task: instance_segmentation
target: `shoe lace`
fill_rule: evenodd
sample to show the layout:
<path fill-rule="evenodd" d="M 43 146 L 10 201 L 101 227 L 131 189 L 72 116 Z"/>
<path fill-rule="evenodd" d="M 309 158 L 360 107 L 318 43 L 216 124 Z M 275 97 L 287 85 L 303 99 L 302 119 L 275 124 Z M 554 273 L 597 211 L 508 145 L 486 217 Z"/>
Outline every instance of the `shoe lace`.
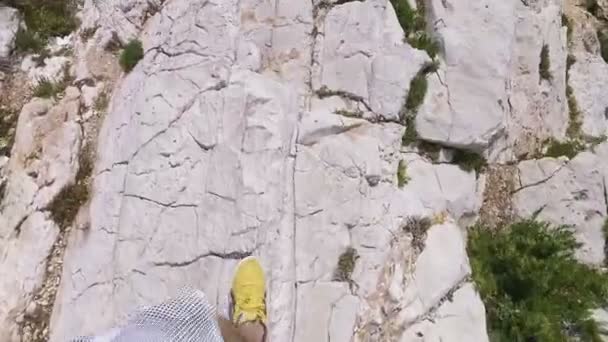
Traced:
<path fill-rule="evenodd" d="M 244 285 L 240 292 L 240 296 L 236 300 L 236 304 L 240 307 L 242 312 L 247 313 L 245 318 L 247 321 L 252 320 L 263 320 L 265 315 L 266 308 L 265 301 L 265 297 L 257 295 L 257 290 L 255 286 L 249 285 Z M 243 317 L 240 317 L 241 320 Z"/>

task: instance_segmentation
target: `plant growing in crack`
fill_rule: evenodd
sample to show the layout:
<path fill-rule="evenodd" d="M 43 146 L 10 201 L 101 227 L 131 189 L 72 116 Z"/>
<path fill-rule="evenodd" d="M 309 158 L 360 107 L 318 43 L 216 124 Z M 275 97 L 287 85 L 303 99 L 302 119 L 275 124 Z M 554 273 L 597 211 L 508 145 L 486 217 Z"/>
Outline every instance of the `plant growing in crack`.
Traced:
<path fill-rule="evenodd" d="M 546 223 L 530 220 L 524 220 L 493 231 L 481 226 L 477 226 L 470 229 L 467 248 L 473 272 L 473 279 L 486 307 L 487 321 L 490 339 L 496 341 L 569 341 L 573 339 L 579 341 L 599 341 L 598 324 L 591 317 L 591 311 L 604 305 L 608 299 L 608 275 L 594 268 L 581 263 L 575 258 L 575 251 L 579 246 L 571 230 L 565 226 L 553 227 Z"/>
<path fill-rule="evenodd" d="M 407 166 L 404 160 L 400 160 L 398 165 L 397 176 L 398 184 L 399 188 L 401 188 L 407 184 L 411 179 L 408 175 L 407 172 Z"/>
<path fill-rule="evenodd" d="M 545 43 L 541 49 L 540 55 L 539 72 L 540 78 L 549 81 L 553 80 L 552 79 L 552 75 L 550 71 L 551 66 L 550 65 L 550 58 L 549 53 L 550 55 L 549 46 Z"/>
<path fill-rule="evenodd" d="M 487 166 L 487 160 L 481 155 L 477 153 L 469 151 L 457 149 L 454 153 L 454 156 L 452 162 L 456 164 L 463 170 L 468 172 L 472 171 L 481 172 L 484 167 Z"/>
<path fill-rule="evenodd" d="M 395 12 L 398 20 L 405 34 L 404 40 L 413 47 L 419 49 L 426 51 L 431 58 L 435 59 L 440 49 L 439 43 L 428 34 L 425 31 L 427 26 L 426 19 L 426 6 L 424 0 L 417 0 L 416 5 L 417 9 L 413 9 L 407 0 L 390 0 Z"/>
<path fill-rule="evenodd" d="M 431 219 L 426 217 L 409 217 L 406 221 L 405 225 L 401 228 L 405 232 L 411 234 L 412 238 L 411 242 L 411 246 L 419 253 L 424 249 L 426 236 L 428 231 L 432 225 Z"/>
<path fill-rule="evenodd" d="M 93 105 L 94 110 L 98 113 L 100 113 L 105 112 L 109 104 L 109 100 L 110 100 L 107 92 L 106 91 L 102 91 L 96 99 Z"/>
<path fill-rule="evenodd" d="M 144 56 L 143 47 L 141 41 L 137 40 L 131 40 L 124 48 L 120 55 L 119 62 L 121 66 L 126 73 L 130 72 Z"/>
<path fill-rule="evenodd" d="M 604 265 L 607 266 L 608 266 L 608 218 L 607 216 L 602 227 L 602 231 L 604 238 Z"/>
<path fill-rule="evenodd" d="M 338 261 L 337 266 L 334 273 L 333 280 L 335 281 L 353 283 L 351 278 L 357 261 L 359 257 L 358 253 L 356 249 L 352 247 L 348 247 L 339 257 Z"/>
<path fill-rule="evenodd" d="M 67 186 L 60 191 L 49 205 L 48 209 L 54 222 L 56 222 L 60 229 L 65 230 L 74 220 L 80 208 L 89 198 L 89 189 L 88 182 L 93 170 L 93 161 L 91 157 L 91 152 L 89 147 L 84 147 L 80 153 L 79 160 L 79 168 L 73 184 Z"/>
<path fill-rule="evenodd" d="M 545 156 L 548 157 L 557 158 L 563 156 L 567 157 L 570 159 L 574 158 L 578 153 L 584 150 L 585 146 L 582 142 L 576 139 L 572 139 L 563 141 L 559 141 L 555 139 L 551 138 L 544 142 L 546 149 Z"/>

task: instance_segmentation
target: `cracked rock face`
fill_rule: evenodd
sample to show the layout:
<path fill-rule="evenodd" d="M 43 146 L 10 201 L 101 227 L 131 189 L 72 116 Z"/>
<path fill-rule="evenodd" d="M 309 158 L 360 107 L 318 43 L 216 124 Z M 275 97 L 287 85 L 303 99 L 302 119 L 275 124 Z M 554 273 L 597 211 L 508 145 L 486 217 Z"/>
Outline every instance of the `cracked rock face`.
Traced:
<path fill-rule="evenodd" d="M 547 1 L 543 4 L 526 5 L 517 1 L 495 2 L 491 1 L 463 2 L 444 0 L 429 1 L 427 11 L 434 25 L 433 29 L 443 47 L 445 62 L 437 73 L 429 77 L 429 91 L 416 117 L 416 127 L 421 138 L 446 145 L 480 152 L 490 147 L 488 154 L 491 160 L 506 161 L 535 150 L 541 141 L 550 136 L 563 137 L 567 124 L 565 85 L 566 34 L 561 25 L 561 4 L 556 1 Z M 542 80 L 539 75 L 540 52 L 544 44 L 549 47 L 551 80 Z"/>
<path fill-rule="evenodd" d="M 578 251 L 577 257 L 584 262 L 596 265 L 602 265 L 605 258 L 604 250 L 605 240 L 602 230 L 607 215 L 606 186 L 608 179 L 608 167 L 606 163 L 608 159 L 608 143 L 603 143 L 595 148 L 595 152 L 582 152 L 572 160 L 547 158 L 536 160 L 524 161 L 518 165 L 518 181 L 513 198 L 515 212 L 521 217 L 529 217 L 537 213 L 539 219 L 558 225 L 568 225 L 573 228 L 577 239 L 583 245 Z"/>
<path fill-rule="evenodd" d="M 608 142 L 572 157 L 535 159 L 545 138 L 565 139 L 568 122 L 566 78 L 580 106 L 583 134 L 598 137 L 606 132 L 603 114 L 606 72 L 593 27 L 574 17 L 579 37 L 569 43 L 561 16 L 566 6 L 556 0 L 522 1 L 483 1 L 425 0 L 428 30 L 441 44 L 437 72 L 427 74 L 428 91 L 415 120 L 419 138 L 442 145 L 403 146 L 405 105 L 412 79 L 432 61 L 426 52 L 410 47 L 389 1 L 185 0 L 85 0 L 80 14 L 81 30 L 52 44 L 51 55 L 65 47 L 75 55 L 53 56 L 38 66 L 30 55 L 21 62 L 21 77 L 34 85 L 41 76 L 59 82 L 67 71 L 71 85 L 54 100 L 32 99 L 20 112 L 11 157 L 0 160 L 0 273 L 15 275 L 0 278 L 0 341 L 64 341 L 74 336 L 98 333 L 121 323 L 136 308 L 161 302 L 185 286 L 200 288 L 225 315 L 234 267 L 244 256 L 258 255 L 266 271 L 270 341 L 374 342 L 379 341 L 488 341 L 484 307 L 474 285 L 466 249 L 466 227 L 479 221 L 495 229 L 517 217 L 570 225 L 583 245 L 576 256 L 590 265 L 605 263 L 602 225 L 607 215 Z M 72 225 L 57 225 L 49 208 L 57 194 L 77 179 L 81 154 L 90 148 L 96 150 L 93 173 L 86 181 L 90 193 Z M 121 72 L 115 49 L 134 38 L 142 40 L 145 55 L 130 73 Z M 482 153 L 491 164 L 480 173 L 455 164 L 461 152 L 445 146 Z M 549 77 L 541 77 L 541 50 L 547 49 Z M 566 54 L 577 56 L 566 77 Z"/>
<path fill-rule="evenodd" d="M 52 100 L 34 99 L 24 106 L 19 116 L 14 147 L 8 164 L 5 170 L 8 179 L 0 207 L 0 272 L 12 276 L 0 278 L 0 339 L 8 341 L 21 341 L 21 324 L 29 318 L 24 316 L 25 311 L 44 282 L 47 271 L 47 261 L 59 233 L 59 229 L 46 210 L 50 203 L 64 187 L 73 181 L 78 167 L 77 158 L 80 149 L 81 135 L 80 126 L 75 121 L 78 114 L 80 93 L 77 88 L 67 88 L 65 97 L 55 105 Z"/>
<path fill-rule="evenodd" d="M 398 121 L 411 79 L 430 58 L 405 44 L 393 10 L 385 1 L 349 2 L 333 6 L 307 2 L 228 2 L 174 0 L 164 4 L 160 12 L 148 19 L 141 34 L 146 55 L 137 66 L 117 87 L 99 137 L 97 162 L 90 207 L 90 228 L 71 233 L 64 261 L 63 276 L 51 322 L 51 341 L 60 341 L 75 335 L 92 333 L 116 323 L 136 306 L 159 302 L 187 284 L 201 288 L 221 309 L 226 306 L 232 271 L 239 258 L 252 254 L 259 256 L 267 272 L 270 339 L 304 341 L 314 337 L 321 341 L 373 340 L 377 326 L 391 325 L 390 340 L 408 339 L 406 329 L 441 309 L 466 314 L 465 307 L 445 307 L 445 297 L 464 288 L 469 269 L 461 230 L 451 222 L 429 231 L 428 246 L 436 246 L 421 254 L 416 270 L 424 277 L 440 276 L 440 289 L 413 286 L 409 268 L 397 275 L 386 267 L 388 261 L 407 256 L 413 266 L 418 257 L 411 234 L 402 228 L 410 216 L 435 216 L 463 219 L 475 214 L 481 199 L 475 176 L 452 165 L 434 165 L 401 152 L 402 125 L 388 121 Z M 393 279 L 391 291 L 397 291 L 396 298 L 421 298 L 422 302 L 403 302 L 398 308 L 408 319 L 382 316 L 380 308 L 389 304 L 383 279 Z M 337 281 L 334 277 L 340 256 L 348 248 L 357 249 L 357 258 L 349 280 Z M 409 163 L 413 180 L 400 190 L 395 175 L 400 159 Z M 483 333 L 483 316 L 467 322 Z M 350 118 L 339 114 L 344 111 L 360 111 L 362 118 Z M 434 258 L 444 250 L 454 251 L 454 257 Z M 478 299 L 473 310 L 484 311 Z M 442 240 L 442 233 L 451 233 L 453 238 Z M 439 264 L 444 273 L 431 271 Z M 441 329 L 459 329 L 445 324 Z"/>

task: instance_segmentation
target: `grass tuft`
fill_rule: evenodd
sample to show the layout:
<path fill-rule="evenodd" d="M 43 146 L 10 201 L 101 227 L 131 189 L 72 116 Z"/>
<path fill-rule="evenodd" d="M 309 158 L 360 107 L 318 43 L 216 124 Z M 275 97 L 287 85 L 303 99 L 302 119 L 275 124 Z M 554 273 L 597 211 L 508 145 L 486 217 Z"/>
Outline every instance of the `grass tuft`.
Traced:
<path fill-rule="evenodd" d="M 50 98 L 56 96 L 57 93 L 55 84 L 51 81 L 46 78 L 41 78 L 43 79 L 39 79 L 38 83 L 33 89 L 33 96 L 37 97 L 46 98 Z"/>
<path fill-rule="evenodd" d="M 359 258 L 358 252 L 353 247 L 349 247 L 339 256 L 337 267 L 334 273 L 334 281 L 346 282 L 351 283 L 352 281 L 351 277 L 355 267 L 357 259 Z"/>
<path fill-rule="evenodd" d="M 131 40 L 125 47 L 121 53 L 119 61 L 121 66 L 126 73 L 130 72 L 143 57 L 144 55 L 143 47 L 141 41 L 137 40 Z"/>
<path fill-rule="evenodd" d="M 549 46 L 545 44 L 542 48 L 541 50 L 540 57 L 539 70 L 540 78 L 546 80 L 551 81 L 552 79 L 552 75 L 550 71 L 550 63 L 549 50 Z"/>
<path fill-rule="evenodd" d="M 518 222 L 498 231 L 491 231 L 480 226 L 470 229 L 467 249 L 471 262 L 473 279 L 486 307 L 487 323 L 490 340 L 496 341 L 601 341 L 597 323 L 591 319 L 591 310 L 604 306 L 608 298 L 608 276 L 600 271 L 577 261 L 574 253 L 579 246 L 574 237 L 573 233 L 564 227 L 551 227 L 547 224 L 530 220 Z"/>

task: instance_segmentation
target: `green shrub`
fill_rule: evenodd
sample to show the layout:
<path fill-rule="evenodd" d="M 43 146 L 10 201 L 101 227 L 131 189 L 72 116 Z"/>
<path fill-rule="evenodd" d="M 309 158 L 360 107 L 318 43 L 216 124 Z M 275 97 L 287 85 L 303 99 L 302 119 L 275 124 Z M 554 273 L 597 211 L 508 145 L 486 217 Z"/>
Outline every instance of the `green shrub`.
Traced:
<path fill-rule="evenodd" d="M 402 160 L 400 160 L 398 166 L 397 175 L 398 183 L 398 187 L 401 188 L 405 185 L 411 180 L 407 173 L 407 167 L 406 163 Z"/>
<path fill-rule="evenodd" d="M 42 51 L 44 49 L 45 41 L 38 37 L 33 31 L 27 30 L 20 28 L 17 32 L 15 39 L 15 48 L 17 52 L 32 52 L 34 53 Z"/>
<path fill-rule="evenodd" d="M 549 46 L 545 44 L 542 48 L 541 51 L 540 55 L 539 72 L 541 79 L 544 79 L 549 81 L 553 78 L 552 77 L 550 70 Z"/>
<path fill-rule="evenodd" d="M 569 122 L 566 133 L 568 137 L 572 139 L 576 139 L 582 135 L 581 130 L 582 125 L 581 118 L 581 114 L 575 97 L 574 96 L 572 88 L 567 84 L 566 90 L 567 100 L 569 112 Z"/>
<path fill-rule="evenodd" d="M 604 60 L 604 61 L 608 63 L 608 35 L 605 31 L 599 30 L 598 29 L 597 34 L 597 35 L 600 47 L 600 51 L 601 55 Z"/>
<path fill-rule="evenodd" d="M 600 271 L 578 262 L 575 258 L 575 250 L 579 247 L 571 232 L 564 227 L 551 228 L 546 224 L 528 220 L 515 223 L 508 227 L 494 232 L 479 226 L 472 229 L 469 234 L 468 250 L 475 284 L 485 304 L 488 330 L 491 341 L 507 342 L 514 341 L 522 342 L 531 341 L 600 341 L 597 323 L 591 319 L 591 310 L 605 305 L 608 298 L 608 277 Z"/>
<path fill-rule="evenodd" d="M 549 139 L 544 143 L 548 146 L 545 155 L 547 157 L 557 158 L 562 156 L 566 156 L 570 159 L 574 158 L 578 153 L 584 149 L 584 144 L 583 144 L 577 140 L 569 140 L 561 142 L 557 140 L 553 139 Z"/>
<path fill-rule="evenodd" d="M 131 40 L 125 47 L 121 53 L 119 62 L 125 72 L 130 72 L 141 59 L 143 58 L 144 54 L 142 43 L 138 40 Z"/>
<path fill-rule="evenodd" d="M 76 7 L 74 1 L 70 0 L 9 0 L 8 3 L 20 10 L 24 17 L 24 20 L 28 29 L 39 34 L 42 39 L 47 39 L 51 37 L 67 35 L 77 28 L 78 24 L 75 17 Z"/>
<path fill-rule="evenodd" d="M 469 172 L 474 170 L 479 173 L 487 164 L 487 162 L 485 158 L 479 154 L 474 152 L 463 150 L 458 149 L 454 151 L 454 156 L 452 162 L 456 164 L 463 170 Z"/>
<path fill-rule="evenodd" d="M 410 87 L 406 101 L 405 107 L 411 112 L 415 112 L 418 108 L 423 102 L 428 88 L 428 84 L 425 72 L 420 72 L 411 80 Z"/>

